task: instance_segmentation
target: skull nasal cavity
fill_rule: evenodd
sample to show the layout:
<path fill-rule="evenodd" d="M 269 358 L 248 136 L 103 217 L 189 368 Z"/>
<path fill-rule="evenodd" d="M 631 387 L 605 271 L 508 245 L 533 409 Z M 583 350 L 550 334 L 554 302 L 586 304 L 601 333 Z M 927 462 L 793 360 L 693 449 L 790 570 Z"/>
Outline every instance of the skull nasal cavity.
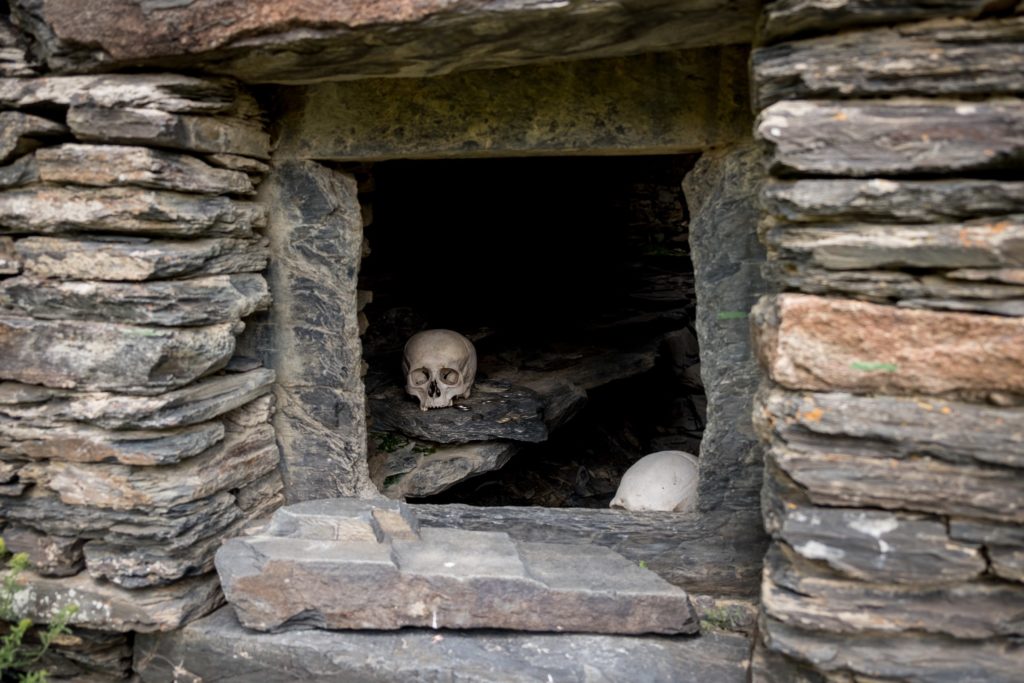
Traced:
<path fill-rule="evenodd" d="M 450 386 L 456 385 L 459 381 L 459 375 L 458 371 L 449 368 L 441 369 L 440 376 L 441 380 L 446 384 Z"/>

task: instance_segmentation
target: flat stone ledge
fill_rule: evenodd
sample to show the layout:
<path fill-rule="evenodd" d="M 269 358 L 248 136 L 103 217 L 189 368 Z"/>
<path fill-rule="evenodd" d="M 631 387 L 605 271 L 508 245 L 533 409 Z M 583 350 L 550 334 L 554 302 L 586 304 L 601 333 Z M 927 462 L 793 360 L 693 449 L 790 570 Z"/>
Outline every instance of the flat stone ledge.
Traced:
<path fill-rule="evenodd" d="M 418 527 L 409 507 L 393 501 L 372 502 L 351 498 L 309 501 L 278 510 L 267 527 L 252 535 L 231 539 L 217 551 L 216 564 L 226 596 L 245 626 L 263 631 L 303 628 L 392 630 L 410 626 L 438 628 L 504 628 L 527 631 L 692 634 L 700 628 L 686 592 L 607 548 L 590 544 L 531 543 L 515 541 L 506 533 Z"/>
<path fill-rule="evenodd" d="M 498 631 L 462 632 L 407 629 L 395 632 L 332 632 L 305 630 L 271 634 L 256 633 L 240 627 L 231 608 L 224 608 L 177 631 L 157 636 L 137 636 L 134 667 L 144 683 L 162 683 L 175 679 L 176 666 L 183 668 L 177 680 L 232 681 L 259 681 L 263 683 L 371 683 L 451 680 L 456 671 L 460 683 L 534 683 L 538 681 L 578 682 L 643 680 L 647 683 L 741 683 L 747 680 L 750 643 L 744 636 L 710 632 L 699 637 L 627 636 L 515 633 Z"/>

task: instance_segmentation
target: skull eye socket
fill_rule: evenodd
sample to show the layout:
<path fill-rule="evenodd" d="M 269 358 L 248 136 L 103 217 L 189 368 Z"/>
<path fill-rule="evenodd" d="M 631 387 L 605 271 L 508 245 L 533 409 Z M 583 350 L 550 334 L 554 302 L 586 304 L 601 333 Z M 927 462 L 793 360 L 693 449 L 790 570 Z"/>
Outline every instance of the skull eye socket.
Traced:
<path fill-rule="evenodd" d="M 413 386 L 421 386 L 427 383 L 429 379 L 429 374 L 423 367 L 412 371 L 410 374 L 410 381 Z"/>
<path fill-rule="evenodd" d="M 459 372 L 453 369 L 445 368 L 440 371 L 440 378 L 445 385 L 454 386 L 459 382 Z"/>

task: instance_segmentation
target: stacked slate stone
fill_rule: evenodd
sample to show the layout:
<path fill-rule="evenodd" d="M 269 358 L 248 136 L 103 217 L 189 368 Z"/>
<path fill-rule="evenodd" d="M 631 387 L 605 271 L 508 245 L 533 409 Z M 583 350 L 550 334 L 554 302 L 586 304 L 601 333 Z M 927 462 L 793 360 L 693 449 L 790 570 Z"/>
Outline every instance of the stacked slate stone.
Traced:
<path fill-rule="evenodd" d="M 755 679 L 767 681 L 1019 681 L 1024 671 L 1024 622 L 1024 348 L 1024 53 L 1024 15 L 978 17 L 982 2 L 927 3 L 777 1 L 767 7 L 763 42 L 752 58 L 760 115 L 756 131 L 770 148 L 770 177 L 763 191 L 762 236 L 769 250 L 768 272 L 782 293 L 761 301 L 754 313 L 758 352 L 770 380 L 757 397 L 754 420 L 768 449 L 763 503 L 767 529 L 773 537 L 762 580 L 763 617 Z"/>
<path fill-rule="evenodd" d="M 28 552 L 33 564 L 18 602 L 25 614 L 43 623 L 63 605 L 77 603 L 74 635 L 65 641 L 52 670 L 58 677 L 125 676 L 130 660 L 130 633 L 174 629 L 222 604 L 212 558 L 221 541 L 283 502 L 278 450 L 271 425 L 273 372 L 233 355 L 243 318 L 270 305 L 268 287 L 260 272 L 266 267 L 265 208 L 253 199 L 270 150 L 255 101 L 232 82 L 162 74 L 0 78 L 0 381 L 0 532 L 12 550 Z"/>

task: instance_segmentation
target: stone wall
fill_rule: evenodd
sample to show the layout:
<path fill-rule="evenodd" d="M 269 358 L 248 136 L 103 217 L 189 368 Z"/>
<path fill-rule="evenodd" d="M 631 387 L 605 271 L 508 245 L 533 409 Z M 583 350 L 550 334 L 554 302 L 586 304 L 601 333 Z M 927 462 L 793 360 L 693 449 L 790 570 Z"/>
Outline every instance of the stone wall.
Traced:
<path fill-rule="evenodd" d="M 1024 608 L 1024 234 L 1020 216 L 1024 208 L 1024 80 L 1024 15 L 978 17 L 981 3 L 778 2 L 767 6 L 763 46 L 753 52 L 753 76 L 760 115 L 755 134 L 768 145 L 770 176 L 763 190 L 762 237 L 770 252 L 767 273 L 781 293 L 761 300 L 753 313 L 758 351 L 768 379 L 756 399 L 754 421 L 768 451 L 762 509 L 772 542 L 763 576 L 761 637 L 754 663 L 756 681 L 846 681 L 1019 680 L 1024 667 L 1020 614 Z"/>
<path fill-rule="evenodd" d="M 64 604 L 78 604 L 73 633 L 46 664 L 57 677 L 127 676 L 131 633 L 172 630 L 222 604 L 212 556 L 220 541 L 283 502 L 278 450 L 272 425 L 274 372 L 233 354 L 243 318 L 270 305 L 268 286 L 260 272 L 267 264 L 266 209 L 253 198 L 269 157 L 269 142 L 254 99 L 232 82 L 162 74 L 42 77 L 13 32 L 4 27 L 0 65 L 0 347 L 0 532 L 11 550 L 28 552 L 32 563 L 17 601 L 21 613 L 44 623 Z"/>

